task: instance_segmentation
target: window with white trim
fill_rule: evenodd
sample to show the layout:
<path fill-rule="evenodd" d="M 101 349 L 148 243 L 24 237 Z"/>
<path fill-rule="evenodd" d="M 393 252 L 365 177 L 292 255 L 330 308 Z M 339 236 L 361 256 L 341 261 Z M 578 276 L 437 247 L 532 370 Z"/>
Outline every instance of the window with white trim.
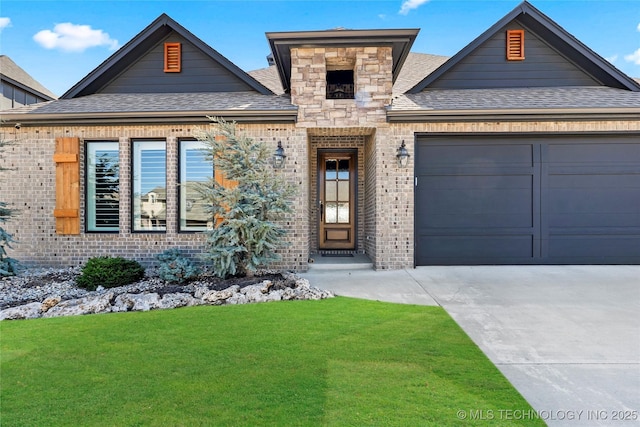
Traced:
<path fill-rule="evenodd" d="M 179 213 L 179 231 L 202 231 L 213 227 L 213 218 L 207 211 L 205 200 L 198 189 L 201 185 L 209 182 L 213 177 L 213 165 L 207 158 L 206 146 L 203 142 L 190 140 L 180 140 L 180 162 L 179 166 L 180 174 L 180 185 L 179 190 L 180 194 Z"/>
<path fill-rule="evenodd" d="M 133 140 L 133 147 L 133 231 L 166 231 L 166 210 L 167 206 L 166 185 L 166 140 Z"/>
<path fill-rule="evenodd" d="M 87 142 L 86 157 L 87 172 L 86 199 L 86 231 L 91 232 L 109 232 L 118 231 L 119 227 L 119 142 L 95 142 Z"/>

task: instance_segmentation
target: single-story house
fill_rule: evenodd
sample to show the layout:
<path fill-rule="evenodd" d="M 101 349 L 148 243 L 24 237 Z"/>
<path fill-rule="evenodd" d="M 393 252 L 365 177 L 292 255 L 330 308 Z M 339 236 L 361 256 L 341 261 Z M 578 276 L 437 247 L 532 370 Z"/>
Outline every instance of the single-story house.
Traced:
<path fill-rule="evenodd" d="M 0 111 L 37 103 L 49 101 L 57 99 L 56 95 L 54 94 L 31 76 L 6 55 L 0 55 Z"/>
<path fill-rule="evenodd" d="M 40 265 L 78 265 L 90 257 L 108 254 L 148 261 L 166 248 L 177 247 L 194 254 L 202 250 L 202 230 L 211 225 L 189 184 L 212 175 L 194 137 L 196 129 L 209 126 L 208 115 L 236 121 L 238 132 L 284 150 L 287 162 L 278 172 L 299 187 L 292 214 L 283 224 L 288 231 L 279 267 L 304 272 L 313 254 L 349 251 L 367 255 L 376 269 L 394 269 L 425 265 L 518 264 L 640 264 L 640 86 L 525 0 L 451 58 L 410 52 L 419 29 L 298 31 L 266 33 L 274 65 L 247 74 L 164 13 L 57 100 L 2 112 L 2 138 L 15 140 L 0 159 L 0 166 L 13 168 L 9 185 L 3 184 L 0 198 L 20 210 L 20 218 L 6 225 L 19 242 L 10 254 L 23 262 Z"/>

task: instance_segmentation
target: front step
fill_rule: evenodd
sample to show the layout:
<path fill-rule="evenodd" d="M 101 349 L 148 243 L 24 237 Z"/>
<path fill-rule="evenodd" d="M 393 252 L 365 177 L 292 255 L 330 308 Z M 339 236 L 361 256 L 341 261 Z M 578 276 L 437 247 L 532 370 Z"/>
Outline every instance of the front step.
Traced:
<path fill-rule="evenodd" d="M 310 270 L 318 271 L 322 270 L 326 271 L 345 270 L 369 270 L 373 269 L 373 263 L 366 255 L 354 253 L 341 253 L 336 251 L 323 254 L 314 254 L 310 256 L 310 260 L 308 265 Z"/>

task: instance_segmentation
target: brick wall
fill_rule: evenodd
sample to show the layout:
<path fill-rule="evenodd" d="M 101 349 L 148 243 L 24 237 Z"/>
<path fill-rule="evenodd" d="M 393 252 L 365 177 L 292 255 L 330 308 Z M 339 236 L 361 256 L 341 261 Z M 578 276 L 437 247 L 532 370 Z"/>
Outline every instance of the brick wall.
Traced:
<path fill-rule="evenodd" d="M 3 140 L 15 140 L 14 145 L 6 147 L 0 158 L 0 167 L 14 169 L 0 173 L 0 200 L 9 202 L 21 215 L 4 226 L 19 242 L 10 255 L 28 264 L 46 266 L 79 265 L 91 257 L 108 253 L 150 262 L 154 255 L 169 247 L 178 247 L 194 254 L 201 252 L 203 240 L 202 234 L 177 233 L 178 138 L 193 137 L 194 125 L 173 124 L 148 126 L 31 127 L 23 125 L 20 131 L 7 126 L 0 130 Z M 413 191 L 414 133 L 521 132 L 619 132 L 640 130 L 640 120 L 621 121 L 428 123 L 382 123 L 345 127 L 308 127 L 297 124 L 246 124 L 238 125 L 238 132 L 270 144 L 274 148 L 280 140 L 288 157 L 285 168 L 279 171 L 298 187 L 293 214 L 285 220 L 288 246 L 280 250 L 283 260 L 275 267 L 296 270 L 306 270 L 309 251 L 317 249 L 316 194 L 317 148 L 356 148 L 358 152 L 358 189 L 360 209 L 358 213 L 358 245 L 372 258 L 376 269 L 412 268 L 414 254 Z M 121 157 L 121 195 L 131 195 L 131 140 L 137 138 L 164 138 L 167 142 L 168 221 L 166 233 L 131 233 L 131 199 L 123 196 L 120 202 L 120 232 L 116 234 L 94 233 L 69 236 L 55 234 L 55 221 L 52 214 L 55 204 L 55 165 L 52 159 L 56 137 L 76 136 L 83 140 L 119 140 Z M 395 154 L 403 139 L 411 155 L 408 167 L 402 170 L 396 166 Z M 81 230 L 84 230 L 84 151 L 81 155 Z"/>
<path fill-rule="evenodd" d="M 43 127 L 23 127 L 17 132 L 12 128 L 3 128 L 2 139 L 15 141 L 0 157 L 0 166 L 12 169 L 0 175 L 1 182 L 0 199 L 19 211 L 19 217 L 4 226 L 19 241 L 9 255 L 28 265 L 49 266 L 79 265 L 91 257 L 108 254 L 136 259 L 149 265 L 155 255 L 168 248 L 176 247 L 192 254 L 201 253 L 204 237 L 201 233 L 177 233 L 178 201 L 178 138 L 193 137 L 196 126 L 176 124 L 174 125 L 147 126 Z M 288 180 L 296 183 L 299 189 L 292 216 L 282 222 L 288 232 L 286 238 L 287 246 L 280 251 L 283 258 L 275 267 L 296 270 L 306 270 L 309 250 L 308 241 L 308 149 L 305 133 L 291 125 L 238 125 L 238 132 L 262 140 L 276 148 L 277 142 L 281 140 L 287 155 L 287 165 L 279 173 L 285 174 Z M 131 233 L 131 141 L 136 138 L 165 138 L 167 145 L 167 231 L 156 233 Z M 84 142 L 98 140 L 120 141 L 120 231 L 116 233 L 84 233 L 85 162 Z M 52 159 L 55 146 L 55 137 L 76 136 L 81 139 L 81 235 L 56 235 L 53 213 L 55 205 L 55 164 Z"/>

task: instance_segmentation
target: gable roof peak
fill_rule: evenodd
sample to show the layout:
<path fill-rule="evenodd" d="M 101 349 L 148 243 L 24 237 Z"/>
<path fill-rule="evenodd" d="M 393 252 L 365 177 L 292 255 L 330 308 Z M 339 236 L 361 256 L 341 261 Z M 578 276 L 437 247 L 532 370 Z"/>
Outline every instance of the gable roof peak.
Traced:
<path fill-rule="evenodd" d="M 558 24 L 527 1 L 524 0 L 501 19 L 461 50 L 448 61 L 407 92 L 410 93 L 418 93 L 426 88 L 459 63 L 481 45 L 494 36 L 503 28 L 516 19 L 551 45 L 577 67 L 590 74 L 593 79 L 601 83 L 601 85 L 634 91 L 640 91 L 640 85 L 634 80 L 619 70 L 608 61 L 603 58 L 577 39 Z"/>
<path fill-rule="evenodd" d="M 94 94 L 111 81 L 144 54 L 154 45 L 159 42 L 172 31 L 176 33 L 194 46 L 200 51 L 234 75 L 252 89 L 262 94 L 273 94 L 270 90 L 193 34 L 164 12 L 150 24 L 65 93 L 61 98 L 66 99 L 87 95 Z"/>

